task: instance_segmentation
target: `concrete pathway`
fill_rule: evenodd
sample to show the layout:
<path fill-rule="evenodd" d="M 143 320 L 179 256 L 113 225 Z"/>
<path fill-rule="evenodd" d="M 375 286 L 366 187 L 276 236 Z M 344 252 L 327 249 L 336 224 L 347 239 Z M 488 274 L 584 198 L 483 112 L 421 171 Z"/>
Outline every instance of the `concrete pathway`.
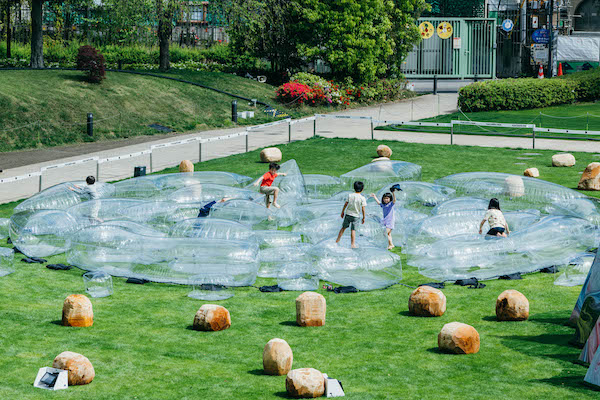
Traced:
<path fill-rule="evenodd" d="M 0 153 L 0 168 L 4 168 L 0 179 L 40 172 L 41 168 L 91 157 L 108 158 L 146 151 L 152 146 L 195 137 L 210 138 L 243 131 L 243 127 L 181 134 L 134 138 L 125 141 L 85 144 L 11 153 Z M 45 188 L 64 181 L 84 179 L 88 175 L 98 175 L 103 182 L 132 177 L 134 166 L 142 165 L 150 168 L 150 155 L 144 154 L 133 157 L 126 157 L 99 165 L 94 161 L 48 169 L 43 172 L 41 182 L 38 176 L 7 183 L 0 184 L 0 203 L 26 198 L 38 192 L 40 187 Z M 457 93 L 443 93 L 436 96 L 426 95 L 403 101 L 333 113 L 333 115 L 368 116 L 381 120 L 416 120 L 456 111 Z M 242 137 L 206 143 L 200 147 L 197 141 L 158 149 L 152 151 L 152 163 L 154 171 L 177 165 L 183 158 L 198 162 L 201 156 L 202 161 L 241 153 L 246 150 L 246 138 Z M 340 119 L 324 118 L 317 121 L 316 134 L 325 137 L 341 137 L 365 139 L 371 139 L 370 120 Z M 455 135 L 453 144 L 492 147 L 531 148 L 531 139 L 493 136 Z M 287 123 L 252 131 L 248 137 L 249 150 L 287 142 L 289 133 Z M 416 132 L 392 132 L 374 130 L 375 139 L 437 144 L 450 144 L 450 135 Z M 600 144 L 583 141 L 547 140 L 537 139 L 535 148 L 562 151 L 577 151 L 600 152 Z M 292 125 L 291 140 L 303 140 L 315 135 L 313 121 Z"/>

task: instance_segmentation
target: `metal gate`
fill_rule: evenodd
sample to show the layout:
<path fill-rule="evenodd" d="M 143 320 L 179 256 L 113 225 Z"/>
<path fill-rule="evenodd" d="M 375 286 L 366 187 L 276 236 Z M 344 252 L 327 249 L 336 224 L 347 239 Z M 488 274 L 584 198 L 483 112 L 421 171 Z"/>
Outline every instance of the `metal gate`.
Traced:
<path fill-rule="evenodd" d="M 441 78 L 472 78 L 476 76 L 480 78 L 494 78 L 496 70 L 496 23 L 494 19 L 480 18 L 459 18 L 432 17 L 419 19 L 418 23 L 429 22 L 434 26 L 434 34 L 430 37 L 422 40 L 408 55 L 401 67 L 401 71 L 409 78 L 430 78 L 436 75 Z M 436 32 L 441 23 L 446 23 L 452 25 L 452 34 L 447 38 L 443 38 Z"/>
<path fill-rule="evenodd" d="M 504 31 L 500 25 L 497 26 L 497 77 L 504 78 L 521 76 L 522 70 L 522 57 L 528 56 L 528 49 L 522 48 L 521 27 L 521 20 L 520 11 L 517 4 L 517 8 L 502 10 L 495 12 L 489 12 L 497 17 L 497 23 L 499 24 L 506 19 L 510 19 L 514 24 L 513 29 L 509 32 Z"/>

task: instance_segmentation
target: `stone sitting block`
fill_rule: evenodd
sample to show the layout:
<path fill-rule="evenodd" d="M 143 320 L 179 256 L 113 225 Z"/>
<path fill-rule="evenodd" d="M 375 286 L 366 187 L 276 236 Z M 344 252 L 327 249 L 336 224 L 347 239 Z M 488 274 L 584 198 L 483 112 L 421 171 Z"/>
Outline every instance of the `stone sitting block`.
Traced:
<path fill-rule="evenodd" d="M 480 338 L 478 332 L 472 326 L 458 322 L 453 322 L 444 325 L 438 336 L 438 346 L 440 350 L 447 352 L 458 354 L 469 354 L 478 353 L 480 346 Z"/>
<path fill-rule="evenodd" d="M 527 298 L 521 293 L 515 290 L 506 290 L 499 295 L 496 302 L 496 315 L 498 321 L 518 321 L 527 320 L 529 315 L 529 303 Z"/>
<path fill-rule="evenodd" d="M 265 346 L 263 352 L 263 367 L 266 374 L 273 375 L 286 375 L 291 369 L 293 362 L 293 356 L 292 349 L 286 341 L 278 338 L 273 338 Z"/>
<path fill-rule="evenodd" d="M 298 325 L 303 327 L 316 326 L 321 326 L 325 324 L 326 312 L 326 301 L 323 296 L 315 292 L 305 292 L 296 298 L 296 320 Z"/>
<path fill-rule="evenodd" d="M 440 290 L 427 286 L 420 286 L 411 293 L 409 300 L 409 313 L 414 316 L 433 317 L 442 316 L 446 309 L 446 296 Z"/>
<path fill-rule="evenodd" d="M 88 327 L 93 325 L 93 310 L 91 301 L 86 296 L 79 294 L 75 294 L 67 297 L 63 303 L 62 316 L 62 322 L 63 326 L 80 327 Z"/>
<path fill-rule="evenodd" d="M 325 389 L 325 382 L 323 374 L 319 371 L 313 368 L 303 368 L 299 369 L 296 369 L 289 372 L 286 377 L 286 389 L 289 395 L 296 398 L 314 398 L 323 396 Z"/>
<path fill-rule="evenodd" d="M 95 376 L 95 371 L 89 359 L 81 354 L 69 351 L 66 351 L 59 354 L 53 361 L 53 368 L 68 370 L 68 386 L 83 385 L 91 383 Z"/>
<path fill-rule="evenodd" d="M 219 331 L 227 329 L 231 326 L 231 320 L 229 311 L 225 308 L 221 306 L 212 304 L 203 304 L 195 315 L 193 323 L 193 329 L 201 331 Z"/>

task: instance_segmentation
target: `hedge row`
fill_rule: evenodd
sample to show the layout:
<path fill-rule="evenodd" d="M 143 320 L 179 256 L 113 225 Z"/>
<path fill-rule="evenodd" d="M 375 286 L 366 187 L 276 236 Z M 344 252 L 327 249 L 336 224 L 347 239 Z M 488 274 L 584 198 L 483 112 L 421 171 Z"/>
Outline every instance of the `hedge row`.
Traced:
<path fill-rule="evenodd" d="M 178 46 L 170 46 L 170 62 L 175 63 L 182 63 L 215 65 L 217 71 L 228 72 L 248 72 L 265 69 L 266 65 L 260 60 L 254 57 L 234 53 L 227 44 L 213 46 L 207 49 L 182 48 Z M 159 49 L 155 47 L 105 45 L 96 48 L 104 56 L 106 63 L 116 65 L 120 62 L 124 67 L 128 65 L 159 64 Z M 67 43 L 45 38 L 44 45 L 44 59 L 47 64 L 56 63 L 61 66 L 69 66 L 75 63 L 79 47 L 85 44 L 74 41 Z M 19 64 L 30 62 L 30 46 L 13 42 L 11 52 L 12 59 Z M 0 42 L 0 59 L 6 59 L 6 42 Z"/>
<path fill-rule="evenodd" d="M 554 105 L 567 104 L 576 101 L 592 101 L 600 98 L 600 67 L 592 70 L 579 72 L 558 78 L 541 80 L 533 78 L 507 79 L 477 82 L 460 89 L 458 103 L 459 107 L 465 111 L 515 110 L 546 107 Z"/>
<path fill-rule="evenodd" d="M 572 102 L 576 99 L 575 92 L 576 85 L 572 80 L 552 79 L 518 78 L 520 79 L 507 79 L 476 82 L 460 89 L 458 103 L 461 110 L 470 112 L 497 110 L 515 110 L 544 107 Z"/>

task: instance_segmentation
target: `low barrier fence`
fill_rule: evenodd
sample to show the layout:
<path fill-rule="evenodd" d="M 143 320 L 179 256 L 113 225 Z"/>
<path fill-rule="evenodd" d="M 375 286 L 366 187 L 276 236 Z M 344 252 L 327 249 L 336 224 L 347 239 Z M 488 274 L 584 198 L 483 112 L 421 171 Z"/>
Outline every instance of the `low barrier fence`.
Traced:
<path fill-rule="evenodd" d="M 542 128 L 532 124 L 517 124 L 456 120 L 447 123 L 394 120 L 381 120 L 368 116 L 317 114 L 313 116 L 295 120 L 287 119 L 248 127 L 242 131 L 215 137 L 193 137 L 170 142 L 151 145 L 149 149 L 131 153 L 109 157 L 88 157 L 72 161 L 41 167 L 39 171 L 6 178 L 0 178 L 0 202 L 14 201 L 31 195 L 55 184 L 69 180 L 82 179 L 88 175 L 93 175 L 99 180 L 117 180 L 133 176 L 133 166 L 145 165 L 151 173 L 173 166 L 176 160 L 188 159 L 199 162 L 232 154 L 239 154 L 250 150 L 249 138 L 259 132 L 275 128 L 279 132 L 266 134 L 279 136 L 281 140 L 276 143 L 273 139 L 266 143 L 261 143 L 260 147 L 285 142 L 291 142 L 293 138 L 293 125 L 312 123 L 312 128 L 305 129 L 304 137 L 295 139 L 304 139 L 317 136 L 319 120 L 343 120 L 367 123 L 371 139 L 375 140 L 375 128 L 380 125 L 392 125 L 410 127 L 450 128 L 449 144 L 454 144 L 455 127 L 460 126 L 471 126 L 520 129 L 531 131 L 532 148 L 535 149 L 536 133 L 554 133 L 576 135 L 600 135 L 600 131 Z M 220 155 L 215 152 L 207 157 L 207 144 L 225 141 L 233 141 L 237 138 L 243 138 L 245 142 Z M 352 136 L 368 138 L 368 134 Z"/>

